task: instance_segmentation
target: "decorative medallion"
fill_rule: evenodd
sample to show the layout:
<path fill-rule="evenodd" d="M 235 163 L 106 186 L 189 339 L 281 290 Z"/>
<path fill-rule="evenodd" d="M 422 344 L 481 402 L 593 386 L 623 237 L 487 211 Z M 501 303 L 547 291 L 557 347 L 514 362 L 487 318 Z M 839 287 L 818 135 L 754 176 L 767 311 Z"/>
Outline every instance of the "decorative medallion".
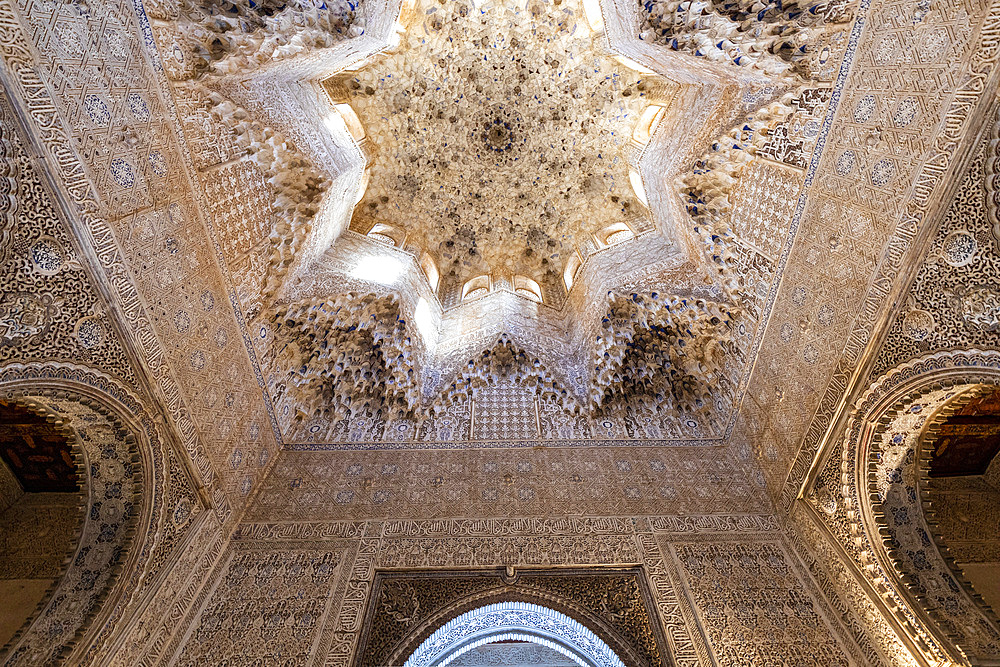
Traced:
<path fill-rule="evenodd" d="M 38 296 L 25 292 L 16 292 L 0 296 L 0 345 L 17 345 L 22 344 L 45 333 L 50 326 L 53 318 L 58 313 L 61 302 L 51 295 L 45 294 Z"/>

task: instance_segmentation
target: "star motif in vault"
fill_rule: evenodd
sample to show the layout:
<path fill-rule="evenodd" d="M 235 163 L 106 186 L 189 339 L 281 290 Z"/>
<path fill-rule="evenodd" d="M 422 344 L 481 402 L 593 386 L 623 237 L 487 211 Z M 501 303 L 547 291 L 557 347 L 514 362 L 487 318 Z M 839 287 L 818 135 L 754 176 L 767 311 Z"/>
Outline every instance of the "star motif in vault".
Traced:
<path fill-rule="evenodd" d="M 599 50 L 600 43 L 579 8 L 567 3 L 499 4 L 486 9 L 468 3 L 420 3 L 415 9 L 418 17 L 397 49 L 359 72 L 348 72 L 328 83 L 334 95 L 347 97 L 374 147 L 367 190 L 352 214 L 351 230 L 406 238 L 406 243 L 427 253 L 451 290 L 477 276 L 488 276 L 495 282 L 521 276 L 540 286 L 544 303 L 564 301 L 563 270 L 578 248 L 596 240 L 600 244 L 617 231 L 620 239 L 651 229 L 649 213 L 630 180 L 626 151 L 634 128 L 647 106 L 670 99 L 676 87 L 624 67 Z"/>
<path fill-rule="evenodd" d="M 639 398 L 647 409 L 689 414 L 727 410 L 732 381 L 719 375 L 739 309 L 732 292 L 736 281 L 717 247 L 720 235 L 689 218 L 692 202 L 683 201 L 677 180 L 724 131 L 786 89 L 773 81 L 641 41 L 634 26 L 636 6 L 618 0 L 502 3 L 416 1 L 393 10 L 396 21 L 369 22 L 368 32 L 312 80 L 330 102 L 322 123 L 337 157 L 314 156 L 336 176 L 320 211 L 298 248 L 271 306 L 278 329 L 276 367 L 291 367 L 294 387 L 317 387 L 308 408 L 287 397 L 298 418 L 330 413 L 329 404 L 374 406 L 384 399 L 352 398 L 354 389 L 379 376 L 380 390 L 403 412 L 441 403 L 441 395 L 470 395 L 499 378 L 521 378 L 571 410 L 594 410 L 609 402 Z M 331 360 L 330 351 L 370 346 L 371 370 L 357 375 L 348 364 Z M 710 435 L 722 422 L 704 415 L 684 418 L 690 432 Z M 274 87 L 302 91 L 304 83 L 279 81 Z M 279 378 L 275 385 L 282 396 L 298 395 Z M 318 327 L 305 344 L 295 333 Z M 370 343 L 347 341 L 362 331 Z M 350 294 L 368 294 L 367 301 L 352 301 Z M 347 386 L 335 378 L 354 372 Z"/>

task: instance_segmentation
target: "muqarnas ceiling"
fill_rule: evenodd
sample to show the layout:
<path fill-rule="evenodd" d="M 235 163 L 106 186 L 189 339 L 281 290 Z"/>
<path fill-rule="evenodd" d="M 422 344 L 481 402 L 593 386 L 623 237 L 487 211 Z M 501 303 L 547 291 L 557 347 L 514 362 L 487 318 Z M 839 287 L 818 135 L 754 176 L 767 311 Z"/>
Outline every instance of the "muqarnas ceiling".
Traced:
<path fill-rule="evenodd" d="M 388 46 L 357 57 L 323 82 L 328 115 L 309 121 L 327 129 L 342 152 L 337 172 L 218 92 L 206 93 L 212 118 L 230 127 L 276 193 L 266 262 L 241 295 L 272 402 L 286 442 L 336 440 L 348 422 L 425 422 L 449 413 L 471 416 L 476 404 L 506 391 L 528 392 L 536 401 L 579 422 L 576 432 L 591 438 L 595 421 L 642 420 L 665 437 L 704 439 L 720 436 L 729 423 L 771 287 L 779 276 L 779 257 L 835 69 L 829 52 L 842 34 L 843 8 L 778 6 L 751 14 L 739 4 L 701 8 L 712 16 L 685 24 L 673 3 L 582 5 L 575 2 L 480 3 L 418 0 L 401 10 Z M 245 25 L 232 55 L 202 54 L 202 80 L 221 76 L 257 52 L 285 53 Z M 333 42 L 363 31 L 363 6 L 348 5 L 319 27 Z M 612 26 L 621 23 L 635 33 L 611 48 Z M 285 27 L 288 8 L 259 20 Z M 299 20 L 311 36 L 319 23 Z M 699 35 L 719 38 L 713 51 Z"/>
<path fill-rule="evenodd" d="M 623 152 L 640 112 L 648 104 L 650 83 L 595 49 L 590 31 L 567 4 L 531 2 L 525 7 L 504 3 L 488 8 L 460 2 L 420 5 L 426 19 L 405 34 L 406 45 L 359 72 L 337 78 L 375 147 L 367 192 L 354 211 L 351 228 L 364 234 L 380 223 L 405 230 L 407 241 L 429 253 L 447 283 L 463 285 L 474 276 L 487 274 L 524 275 L 543 285 L 561 285 L 564 266 L 583 240 L 619 222 L 624 232 L 650 229 L 649 213 L 633 193 Z"/>

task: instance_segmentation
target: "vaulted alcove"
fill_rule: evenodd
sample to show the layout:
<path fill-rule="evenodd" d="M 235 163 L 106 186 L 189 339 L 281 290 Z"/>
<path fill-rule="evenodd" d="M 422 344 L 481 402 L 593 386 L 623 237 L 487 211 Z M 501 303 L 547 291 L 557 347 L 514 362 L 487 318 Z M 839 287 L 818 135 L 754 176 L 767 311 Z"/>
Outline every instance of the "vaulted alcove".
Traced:
<path fill-rule="evenodd" d="M 6 601 L 0 607 L 0 645 L 8 643 L 37 611 L 62 575 L 77 546 L 83 522 L 88 492 L 81 474 L 82 454 L 72 432 L 64 426 L 55 424 L 56 416 L 39 413 L 18 402 L 0 399 L 0 599 Z"/>

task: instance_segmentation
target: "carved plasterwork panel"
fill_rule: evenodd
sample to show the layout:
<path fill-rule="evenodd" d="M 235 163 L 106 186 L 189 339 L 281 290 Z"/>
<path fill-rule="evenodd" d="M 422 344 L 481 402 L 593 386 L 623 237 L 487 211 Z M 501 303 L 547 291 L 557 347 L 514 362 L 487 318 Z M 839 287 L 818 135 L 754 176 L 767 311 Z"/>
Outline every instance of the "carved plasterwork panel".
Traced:
<path fill-rule="evenodd" d="M 116 331 L 109 325 L 104 307 L 72 245 L 65 226 L 39 171 L 26 150 L 7 93 L 0 93 L 0 253 L 0 363 L 36 361 L 74 361 L 93 365 L 135 387 L 136 379 Z"/>
<path fill-rule="evenodd" d="M 0 520 L 0 550 L 3 554 L 0 570 L 0 579 L 56 579 L 62 572 L 64 562 L 74 553 L 83 518 L 81 498 L 78 494 L 62 493 L 36 493 L 26 497 L 3 514 Z M 44 533 L 39 534 L 39 525 L 45 526 Z"/>
<path fill-rule="evenodd" d="M 729 509 L 750 513 L 769 512 L 761 474 L 751 462 L 730 455 L 726 448 L 680 449 L 593 447 L 585 449 L 566 448 L 471 451 L 347 452 L 283 452 L 246 516 L 255 521 L 287 518 L 320 520 L 437 516 L 488 517 L 566 515 L 583 512 L 639 515 L 660 513 L 665 505 L 680 513 L 715 512 L 723 503 Z"/>
<path fill-rule="evenodd" d="M 797 503 L 792 507 L 795 530 L 790 532 L 790 537 L 828 603 L 836 612 L 857 650 L 858 662 L 876 665 L 885 664 L 912 667 L 917 664 L 907 647 L 896 633 L 895 627 L 887 620 L 885 612 L 877 603 L 869 588 L 857 577 L 856 572 L 821 528 L 804 504 Z"/>
<path fill-rule="evenodd" d="M 772 494 L 787 508 L 795 497 L 844 391 L 859 391 L 848 382 L 872 336 L 889 293 L 904 286 L 892 283 L 923 222 L 938 211 L 951 167 L 969 146 L 964 140 L 981 105 L 987 103 L 978 91 L 992 90 L 997 53 L 993 45 L 996 5 L 985 2 L 933 7 L 926 12 L 915 2 L 886 2 L 860 6 L 859 13 L 867 16 L 863 32 L 857 22 L 848 55 L 852 68 L 842 71 L 834 90 L 837 108 L 808 196 L 775 309 L 755 371 L 734 435 L 756 442 Z M 915 82 L 934 82 L 929 88 Z"/>
<path fill-rule="evenodd" d="M 146 599 L 144 607 L 135 614 L 126 632 L 121 634 L 115 643 L 102 646 L 96 655 L 107 660 L 109 664 L 124 667 L 140 665 L 147 667 L 163 663 L 165 653 L 175 646 L 179 630 L 178 623 L 195 602 L 223 554 L 228 537 L 224 535 L 214 513 L 206 512 L 193 525 L 182 551 L 172 562 L 169 570 L 153 594 Z"/>
<path fill-rule="evenodd" d="M 784 545 L 779 542 L 762 541 L 753 543 L 705 542 L 686 543 L 682 541 L 671 545 L 670 550 L 702 621 L 715 659 L 721 665 L 763 664 L 772 659 L 798 665 L 850 665 L 848 655 L 835 637 L 828 618 L 812 598 Z"/>
<path fill-rule="evenodd" d="M 937 525 L 932 530 L 939 536 L 941 545 L 946 548 L 949 556 L 959 563 L 987 563 L 1000 562 L 1000 544 L 996 537 L 1000 533 L 996 528 L 1000 522 L 1000 492 L 980 476 L 941 478 L 933 481 L 933 489 L 928 495 L 934 512 L 933 519 Z"/>
<path fill-rule="evenodd" d="M 706 601 L 715 595 L 710 578 L 703 576 L 690 559 L 684 560 L 693 570 L 684 569 L 675 554 L 714 549 L 728 566 L 739 570 L 737 589 L 758 591 L 745 597 L 759 614 L 786 606 L 804 631 L 786 649 L 804 656 L 823 654 L 841 662 L 849 643 L 808 574 L 787 550 L 773 516 L 725 516 L 625 518 L 595 517 L 516 519 L 476 519 L 279 523 L 247 523 L 238 528 L 226 562 L 276 563 L 271 576 L 292 576 L 282 563 L 333 552 L 341 559 L 338 577 L 323 584 L 330 608 L 316 629 L 303 628 L 304 636 L 315 645 L 314 664 L 347 665 L 360 656 L 356 647 L 376 585 L 377 570 L 421 569 L 431 573 L 457 569 L 496 572 L 508 564 L 527 578 L 537 568 L 592 568 L 602 566 L 641 565 L 674 664 L 690 666 L 706 664 L 729 644 L 727 630 L 737 618 L 745 618 L 741 601 L 721 602 L 716 615 Z M 273 644 L 264 648 L 257 631 L 223 620 L 220 626 L 205 610 L 235 610 L 234 604 L 254 616 L 267 606 L 266 585 L 259 589 L 248 572 L 230 565 L 219 569 L 207 582 L 194 611 L 185 619 L 177 639 L 179 652 L 210 650 L 196 637 L 217 637 L 212 641 L 227 642 L 237 635 L 269 652 L 286 650 Z M 745 627 L 743 651 L 774 641 L 774 628 Z M 300 587 L 306 601 L 318 594 L 310 577 Z M 226 596 L 231 585 L 244 592 L 239 600 Z M 415 595 L 429 595 L 425 602 L 436 599 L 433 586 Z M 585 606 L 600 615 L 601 604 L 589 602 Z M 396 609 L 403 617 L 413 604 Z M 587 595 L 599 594 L 602 589 L 589 587 Z M 372 633 L 374 641 L 383 641 L 382 633 Z"/>
<path fill-rule="evenodd" d="M 565 656 L 550 649 L 532 644 L 513 645 L 486 645 L 473 650 L 459 657 L 452 663 L 458 667 L 476 667 L 490 665 L 513 665 L 535 667 L 571 667 L 576 663 Z"/>
<path fill-rule="evenodd" d="M 340 572 L 341 554 L 336 550 L 302 549 L 298 550 L 238 550 L 219 566 L 222 572 L 210 594 L 209 602 L 199 612 L 194 631 L 177 661 L 180 666 L 214 663 L 240 656 L 241 664 L 260 662 L 304 662 L 312 653 L 316 632 L 322 627 L 331 599 L 330 592 Z"/>
<path fill-rule="evenodd" d="M 1000 327 L 1000 242 L 992 232 L 990 212 L 995 204 L 988 201 L 986 189 L 986 165 L 998 160 L 992 135 L 1000 125 L 995 116 L 980 142 L 930 247 L 928 255 L 907 292 L 906 300 L 890 330 L 872 370 L 874 377 L 896 365 L 925 353 L 958 347 L 990 348 L 998 346 Z"/>

